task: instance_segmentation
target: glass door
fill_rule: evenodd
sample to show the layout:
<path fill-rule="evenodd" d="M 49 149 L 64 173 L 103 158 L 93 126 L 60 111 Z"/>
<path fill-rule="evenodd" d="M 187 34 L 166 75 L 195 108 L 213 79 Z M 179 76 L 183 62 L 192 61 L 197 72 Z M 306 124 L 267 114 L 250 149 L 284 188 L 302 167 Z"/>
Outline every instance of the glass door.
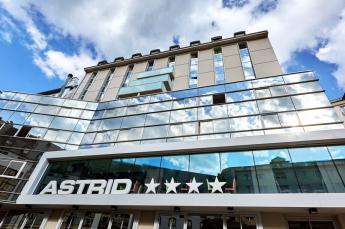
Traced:
<path fill-rule="evenodd" d="M 42 212 L 34 212 L 28 213 L 24 211 L 10 211 L 6 216 L 3 221 L 1 227 L 1 228 L 8 229 L 39 229 L 43 221 L 46 216 L 46 214 Z"/>
<path fill-rule="evenodd" d="M 292 221 L 288 221 L 289 229 L 336 229 L 335 222 L 331 220 L 326 221 L 316 220 L 295 220 L 297 221 L 290 220 Z"/>

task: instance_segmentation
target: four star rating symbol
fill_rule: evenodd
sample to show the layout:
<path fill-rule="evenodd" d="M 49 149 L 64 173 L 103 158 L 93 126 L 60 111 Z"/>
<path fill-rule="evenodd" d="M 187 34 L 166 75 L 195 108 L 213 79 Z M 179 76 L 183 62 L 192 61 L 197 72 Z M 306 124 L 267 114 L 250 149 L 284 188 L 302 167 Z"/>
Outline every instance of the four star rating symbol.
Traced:
<path fill-rule="evenodd" d="M 204 183 L 198 182 L 197 183 L 195 177 L 193 177 L 192 181 L 188 183 L 186 183 L 188 187 L 188 193 L 199 193 L 199 187 Z M 216 177 L 214 182 L 208 182 L 211 187 L 212 185 L 212 193 L 219 192 L 223 193 L 222 187 L 227 183 L 225 182 L 220 182 L 217 177 Z M 177 192 L 176 188 L 182 183 L 179 183 L 175 182 L 174 178 L 172 177 L 170 182 L 166 181 L 165 186 L 166 184 L 167 190 L 166 188 L 166 193 L 171 193 L 169 192 L 177 193 Z M 159 183 L 155 183 L 153 177 L 150 182 L 151 183 L 144 183 L 147 188 L 147 189 L 145 193 L 156 193 L 156 188 L 161 184 Z"/>

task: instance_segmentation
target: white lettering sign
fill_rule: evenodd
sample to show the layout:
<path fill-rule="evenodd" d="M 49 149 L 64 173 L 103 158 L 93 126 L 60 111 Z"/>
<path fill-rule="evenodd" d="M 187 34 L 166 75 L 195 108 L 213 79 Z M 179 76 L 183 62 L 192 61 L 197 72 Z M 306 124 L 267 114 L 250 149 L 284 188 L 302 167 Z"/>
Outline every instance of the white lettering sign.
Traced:
<path fill-rule="evenodd" d="M 130 192 L 132 185 L 132 181 L 129 179 L 111 179 L 107 180 L 101 179 L 95 180 L 66 180 L 62 181 L 58 189 L 57 181 L 53 180 L 49 182 L 39 194 L 63 194 L 61 195 L 68 194 L 72 194 L 75 190 L 77 185 L 76 194 L 83 194 L 86 186 L 88 185 L 87 189 L 86 194 L 127 194 Z"/>

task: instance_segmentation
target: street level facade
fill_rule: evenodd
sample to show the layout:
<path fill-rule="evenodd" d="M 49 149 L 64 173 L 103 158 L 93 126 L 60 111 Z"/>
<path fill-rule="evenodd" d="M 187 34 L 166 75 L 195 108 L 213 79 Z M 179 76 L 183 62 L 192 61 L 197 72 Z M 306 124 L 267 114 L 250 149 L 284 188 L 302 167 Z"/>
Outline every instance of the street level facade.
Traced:
<path fill-rule="evenodd" d="M 164 52 L 156 48 L 146 55 L 135 53 L 130 58 L 116 57 L 113 62 L 100 61 L 97 65 L 85 68 L 85 75 L 77 87 L 74 76 L 69 75 L 63 87 L 38 94 L 4 91 L 0 95 L 0 197 L 1 205 L 0 214 L 0 228 L 52 228 L 201 229 L 338 229 L 345 228 L 345 133 L 342 99 L 330 102 L 314 73 L 310 71 L 284 73 L 276 57 L 266 31 L 247 34 L 242 31 L 230 38 L 212 37 L 210 42 L 193 41 L 186 47 L 174 45 Z"/>

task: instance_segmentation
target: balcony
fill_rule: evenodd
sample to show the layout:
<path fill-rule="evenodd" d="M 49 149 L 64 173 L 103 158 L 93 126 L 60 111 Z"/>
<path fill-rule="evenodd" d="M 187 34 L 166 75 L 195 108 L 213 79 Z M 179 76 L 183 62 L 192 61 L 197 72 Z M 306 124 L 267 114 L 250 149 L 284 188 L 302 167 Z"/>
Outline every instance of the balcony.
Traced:
<path fill-rule="evenodd" d="M 151 94 L 165 92 L 172 90 L 172 81 L 174 77 L 174 70 L 171 66 L 167 68 L 163 68 L 150 71 L 141 72 L 136 75 L 135 80 L 131 81 L 127 87 L 120 88 L 118 95 L 119 98 L 133 97 L 134 96 Z"/>

